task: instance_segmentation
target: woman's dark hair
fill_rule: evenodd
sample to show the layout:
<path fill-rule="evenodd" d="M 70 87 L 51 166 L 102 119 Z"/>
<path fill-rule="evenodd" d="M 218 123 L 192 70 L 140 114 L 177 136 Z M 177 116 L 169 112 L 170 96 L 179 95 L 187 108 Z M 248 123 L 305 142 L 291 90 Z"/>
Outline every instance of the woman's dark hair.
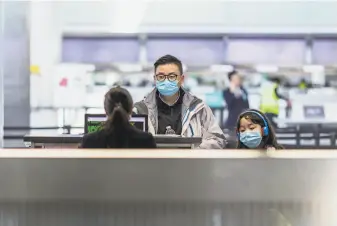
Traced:
<path fill-rule="evenodd" d="M 251 120 L 254 124 L 257 124 L 263 127 L 267 126 L 269 131 L 267 136 L 263 136 L 262 141 L 263 148 L 270 146 L 274 147 L 276 149 L 284 149 L 282 145 L 278 144 L 275 132 L 270 122 L 266 116 L 261 112 L 257 110 L 253 109 L 250 109 L 244 112 L 238 117 L 236 130 L 237 134 L 239 133 L 240 125 L 240 120 L 243 118 Z M 237 148 L 240 149 L 248 149 L 242 142 L 241 143 L 238 135 Z M 267 125 L 265 125 L 264 119 L 267 123 Z M 262 115 L 263 119 L 261 117 Z"/>
<path fill-rule="evenodd" d="M 104 104 L 104 108 L 107 115 L 108 119 L 105 124 L 105 129 L 109 135 L 109 141 L 107 143 L 123 147 L 128 144 L 124 144 L 127 140 L 120 138 L 126 134 L 122 132 L 129 126 L 129 117 L 132 112 L 133 105 L 133 101 L 131 96 L 129 92 L 125 89 L 120 87 L 116 87 L 110 89 L 105 95 Z"/>

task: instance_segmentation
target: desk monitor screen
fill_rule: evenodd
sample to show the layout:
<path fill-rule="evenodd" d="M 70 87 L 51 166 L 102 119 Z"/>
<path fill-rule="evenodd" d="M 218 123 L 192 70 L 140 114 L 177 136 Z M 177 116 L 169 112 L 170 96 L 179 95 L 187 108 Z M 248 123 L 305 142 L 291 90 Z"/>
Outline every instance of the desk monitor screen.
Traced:
<path fill-rule="evenodd" d="M 85 114 L 85 133 L 90 133 L 98 131 L 102 129 L 107 119 L 106 115 L 104 114 Z M 137 115 L 132 115 L 130 120 L 130 124 L 143 131 L 146 132 L 148 131 L 148 117 L 147 115 L 135 114 Z"/>
<path fill-rule="evenodd" d="M 304 114 L 305 118 L 320 118 L 324 119 L 325 117 L 325 115 L 324 106 L 304 106 Z"/>

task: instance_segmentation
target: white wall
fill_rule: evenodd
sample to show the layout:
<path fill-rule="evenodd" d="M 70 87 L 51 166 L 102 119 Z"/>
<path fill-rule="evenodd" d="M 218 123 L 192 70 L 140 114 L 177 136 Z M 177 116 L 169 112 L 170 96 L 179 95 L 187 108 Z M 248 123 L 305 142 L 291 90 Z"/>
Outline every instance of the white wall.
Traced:
<path fill-rule="evenodd" d="M 4 129 L 3 131 L 4 123 L 4 96 L 3 85 L 4 71 L 4 67 L 3 62 L 4 64 L 4 58 L 3 53 L 4 52 L 0 51 L 0 148 L 4 147 L 3 146 L 3 141 Z M 0 49 L 3 49 L 4 41 L 4 3 L 0 1 Z"/>
<path fill-rule="evenodd" d="M 40 75 L 31 75 L 31 106 L 51 106 L 53 98 L 53 84 L 55 76 L 55 67 L 59 64 L 60 60 L 62 37 L 61 16 L 58 11 L 56 2 L 51 1 L 47 2 L 39 2 L 35 1 L 31 2 L 30 23 L 31 34 L 30 41 L 30 53 L 31 65 L 37 65 L 40 69 Z"/>

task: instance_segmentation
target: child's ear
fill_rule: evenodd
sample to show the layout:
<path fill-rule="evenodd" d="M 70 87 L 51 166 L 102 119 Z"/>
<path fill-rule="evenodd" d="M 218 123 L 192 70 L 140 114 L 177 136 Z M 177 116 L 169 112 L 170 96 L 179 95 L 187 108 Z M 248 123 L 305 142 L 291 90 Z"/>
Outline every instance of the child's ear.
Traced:
<path fill-rule="evenodd" d="M 264 132 L 263 128 L 261 126 L 261 135 L 264 136 L 265 135 Z"/>

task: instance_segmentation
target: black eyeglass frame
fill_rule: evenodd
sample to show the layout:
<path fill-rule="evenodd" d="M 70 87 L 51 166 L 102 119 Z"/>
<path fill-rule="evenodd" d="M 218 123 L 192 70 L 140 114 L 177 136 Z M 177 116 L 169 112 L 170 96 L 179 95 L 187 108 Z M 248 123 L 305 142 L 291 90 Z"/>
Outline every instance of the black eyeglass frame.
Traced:
<path fill-rule="evenodd" d="M 156 74 L 155 76 L 156 80 L 162 82 L 166 80 L 167 78 L 167 80 L 172 82 L 177 80 L 177 79 L 179 75 L 175 74 L 176 73 L 171 73 L 167 75 L 163 74 L 159 73 L 161 74 Z M 162 79 L 157 78 L 160 76 L 164 76 L 163 77 Z"/>

